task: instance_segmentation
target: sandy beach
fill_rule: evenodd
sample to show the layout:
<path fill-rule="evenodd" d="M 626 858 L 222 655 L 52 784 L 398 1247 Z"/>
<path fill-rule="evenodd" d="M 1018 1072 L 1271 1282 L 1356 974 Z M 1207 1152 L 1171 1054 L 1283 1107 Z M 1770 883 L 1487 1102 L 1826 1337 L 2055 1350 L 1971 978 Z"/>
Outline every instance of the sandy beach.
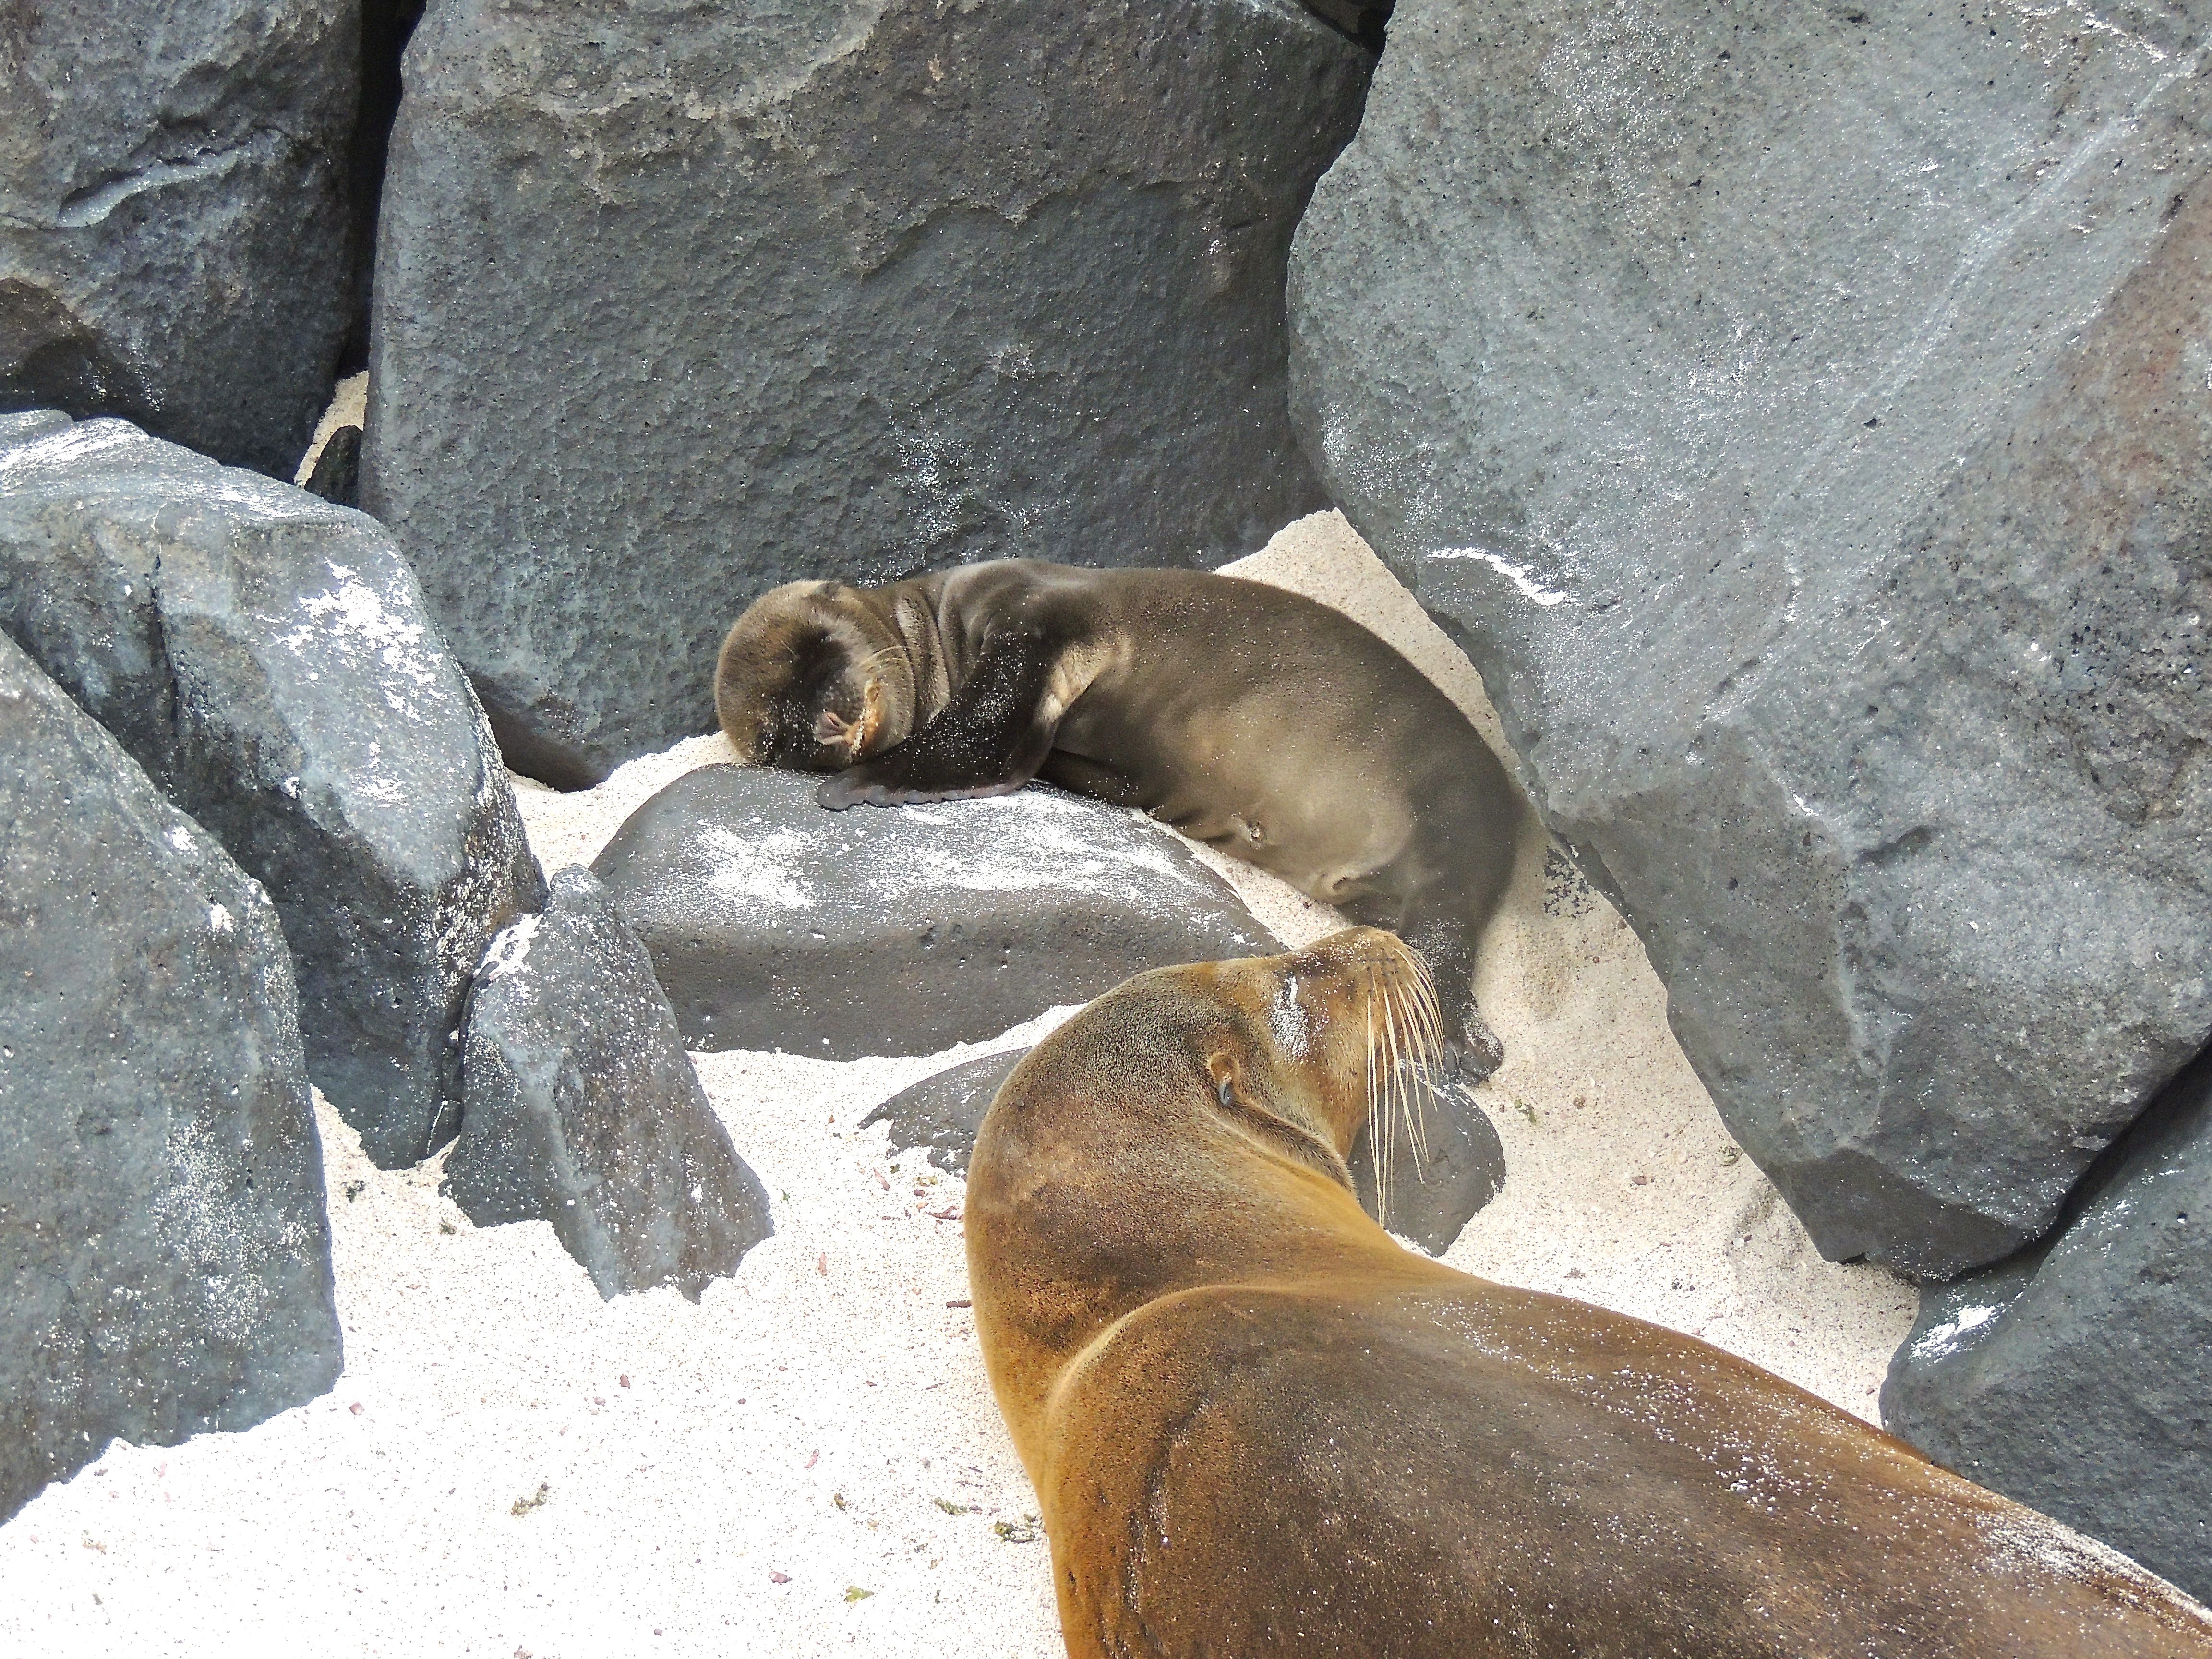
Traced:
<path fill-rule="evenodd" d="M 603 1303 L 543 1223 L 478 1230 L 437 1193 L 440 1167 L 380 1173 L 333 1113 L 320 1109 L 347 1370 L 335 1393 L 253 1429 L 164 1449 L 120 1444 L 0 1527 L 0 1651 L 54 1654 L 475 1656 L 550 1659 L 662 1654 L 962 1654 L 1046 1659 L 1061 1650 L 1034 1500 L 992 1403 L 967 1310 L 959 1182 L 856 1126 L 870 1108 L 909 1082 L 971 1054 L 1030 1042 L 1068 1012 L 1057 1010 L 987 1043 L 935 1055 L 828 1063 L 771 1053 L 698 1055 L 705 1089 L 774 1200 L 776 1233 L 693 1306 L 671 1289 Z M 1509 1056 L 1480 1097 L 1505 1146 L 1508 1183 L 1445 1258 L 1471 1273 L 1583 1297 L 1706 1338 L 1872 1420 L 1883 1369 L 1911 1323 L 1914 1292 L 1886 1272 L 1823 1262 L 1766 1181 L 1734 1145 L 1667 1027 L 1664 996 L 1632 930 L 1532 835 L 1480 969 L 1479 994 Z M 1501 742 L 1478 675 L 1335 514 L 1302 520 L 1234 571 L 1313 593 L 1389 638 Z M 635 806 L 687 768 L 729 757 L 719 736 L 637 761 L 583 795 L 518 786 L 533 846 L 548 870 L 590 859 Z M 1299 945 L 1341 924 L 1273 879 L 1206 854 L 1286 944 Z"/>

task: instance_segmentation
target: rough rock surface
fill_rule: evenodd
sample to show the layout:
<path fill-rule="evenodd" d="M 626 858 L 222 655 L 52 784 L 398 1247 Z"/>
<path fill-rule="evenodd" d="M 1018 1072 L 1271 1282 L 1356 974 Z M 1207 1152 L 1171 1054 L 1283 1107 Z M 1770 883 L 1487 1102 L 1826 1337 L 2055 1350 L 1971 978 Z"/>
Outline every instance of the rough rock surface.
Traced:
<path fill-rule="evenodd" d="M 385 1168 L 420 1160 L 452 1136 L 460 1110 L 459 1019 L 483 947 L 515 912 L 536 908 L 543 891 L 504 772 L 468 684 L 424 618 L 419 588 L 387 535 L 369 518 L 151 438 L 119 420 L 93 420 L 14 442 L 0 432 L 0 629 L 15 638 L 273 894 L 295 956 L 311 1076 Z"/>
<path fill-rule="evenodd" d="M 2179 14 L 1869 5 L 1735 10 L 1405 0 L 1357 139 L 1316 192 L 1290 267 L 1294 416 L 1333 495 L 1482 670 L 1545 816 L 1621 902 L 1668 988 L 1674 1026 L 1733 1132 L 1778 1185 L 1826 1254 L 1943 1277 L 2003 1256 L 2047 1228 L 2069 1187 L 2212 1029 L 2212 697 L 2205 694 L 2212 551 L 2198 505 L 2212 481 L 2212 189 L 2204 188 L 2211 97 Z"/>
<path fill-rule="evenodd" d="M 479 1225 L 538 1218 L 550 1222 L 566 1250 L 586 1267 L 603 1297 L 672 1283 L 696 1302 L 709 1279 L 731 1273 L 749 1249 L 772 1231 L 769 1200 L 756 1175 L 739 1158 L 704 1094 L 643 946 L 614 912 L 599 882 L 574 867 L 555 875 L 546 910 L 511 922 L 487 951 L 470 1005 L 464 1059 L 465 1092 L 462 1132 L 446 1164 L 447 1191 Z"/>
<path fill-rule="evenodd" d="M 1127 811 L 1041 787 L 989 799 L 831 813 L 815 804 L 816 776 L 720 764 L 687 773 L 633 813 L 592 866 L 647 947 L 690 1048 L 776 1049 L 829 1060 L 934 1051 L 995 1035 L 1054 1006 L 1085 1002 L 1139 971 L 1169 963 L 1274 952 L 1280 947 L 1228 886 L 1167 834 Z"/>
<path fill-rule="evenodd" d="M 289 478 L 326 398 L 349 325 L 355 289 L 348 173 L 361 27 L 361 0 L 205 0 L 184 7 L 148 0 L 46 0 L 7 9 L 0 30 L 0 409 L 50 404 L 79 415 L 114 413 L 222 459 Z"/>
<path fill-rule="evenodd" d="M 1506 1166 L 1499 1138 L 1468 1090 L 1454 1085 L 1438 1092 L 1425 1121 L 1425 1143 L 1417 1161 L 1411 1133 L 1403 1123 L 1395 1125 L 1388 1225 L 1433 1255 L 1442 1255 L 1469 1220 L 1503 1187 Z M 1018 1050 L 967 1061 L 911 1085 L 867 1113 L 860 1127 L 886 1122 L 894 1147 L 927 1146 L 930 1161 L 948 1172 L 965 1176 L 976 1135 L 997 1091 L 1027 1051 Z M 1371 1144 L 1364 1137 L 1355 1148 L 1351 1165 L 1359 1200 L 1370 1214 L 1378 1214 L 1376 1176 Z"/>
<path fill-rule="evenodd" d="M 342 1369 L 320 1152 L 302 1061 L 291 969 L 274 908 L 207 832 L 162 799 L 135 763 L 12 643 L 0 637 L 0 1519 L 100 1454 L 111 1437 L 168 1445 L 204 1430 L 241 1430 L 325 1391 Z"/>
<path fill-rule="evenodd" d="M 1434 1255 L 1441 1255 L 1456 1238 L 1469 1219 L 1501 1190 L 1506 1176 L 1505 1158 L 1499 1137 L 1468 1086 L 1453 1083 L 1436 1091 L 1425 1108 L 1420 1138 L 1401 1120 L 1390 1123 L 1392 1150 L 1388 1206 L 1378 1205 L 1378 1179 L 1373 1139 L 1364 1135 L 1355 1147 L 1349 1164 L 1360 1203 L 1393 1231 Z"/>
<path fill-rule="evenodd" d="M 302 486 L 308 493 L 341 507 L 357 506 L 359 459 L 362 428 L 349 425 L 334 431 Z"/>
<path fill-rule="evenodd" d="M 927 1146 L 929 1161 L 948 1172 L 964 1176 L 981 1121 L 1002 1083 L 1028 1051 L 1024 1049 L 968 1060 L 916 1082 L 888 1098 L 862 1118 L 860 1127 L 865 1128 L 880 1122 L 888 1124 L 890 1146 L 900 1149 Z"/>
<path fill-rule="evenodd" d="M 805 7 L 609 7 L 595 0 L 447 0 L 415 33 L 383 208 L 362 504 L 395 530 L 517 769 L 564 787 L 596 780 L 617 761 L 713 726 L 708 679 L 719 637 L 750 599 L 798 574 L 878 581 L 979 556 L 1038 555 L 1093 563 L 1218 563 L 1322 501 L 1287 422 L 1281 282 L 1289 237 L 1313 181 L 1356 125 L 1371 56 L 1291 0 L 938 4 L 937 0 L 844 0 Z"/>
<path fill-rule="evenodd" d="M 2188 1068 L 2135 1126 L 2078 1196 L 2057 1237 L 1995 1267 L 1924 1291 L 1918 1323 L 1893 1360 L 1881 1400 L 1884 1425 L 1949 1468 L 2106 1540 L 2198 1597 L 2212 1599 L 2212 1395 L 2206 1384 L 2212 1351 L 2212 1055 Z"/>

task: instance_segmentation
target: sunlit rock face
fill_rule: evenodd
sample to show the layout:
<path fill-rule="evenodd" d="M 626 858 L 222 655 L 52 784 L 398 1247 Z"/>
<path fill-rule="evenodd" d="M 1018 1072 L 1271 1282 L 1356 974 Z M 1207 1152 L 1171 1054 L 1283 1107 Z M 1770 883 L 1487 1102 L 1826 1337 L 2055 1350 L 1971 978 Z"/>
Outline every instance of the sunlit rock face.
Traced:
<path fill-rule="evenodd" d="M 342 1366 L 321 1156 L 303 1060 L 290 962 L 274 905 L 207 830 L 166 800 L 123 749 L 6 637 L 0 636 L 0 1519 L 102 1454 L 111 1438 L 170 1445 L 205 1430 L 240 1431 L 327 1390 Z"/>
<path fill-rule="evenodd" d="M 1661 9 L 1577 0 L 1546 9 L 1410 0 L 1396 12 L 1359 135 L 1316 191 L 1290 267 L 1294 419 L 1331 493 L 1481 668 L 1544 813 L 1621 902 L 1668 987 L 1674 1026 L 1730 1126 L 1829 1254 L 1945 1277 L 2006 1255 L 2049 1227 L 2069 1188 L 2212 1028 L 2212 769 L 2207 488 L 2212 486 L 2212 204 L 2197 46 L 2177 15 L 2133 7 L 2092 27 L 2074 12 L 1895 6 Z"/>
<path fill-rule="evenodd" d="M 289 485 L 216 463 L 111 418 L 76 423 L 51 415 L 7 416 L 0 428 L 0 624 L 273 895 L 296 963 L 309 1073 L 384 1168 L 415 1163 L 452 1138 L 459 1119 L 462 1006 L 485 944 L 514 915 L 537 908 L 544 891 L 496 748 L 469 684 L 429 623 L 413 574 L 380 526 Z"/>
<path fill-rule="evenodd" d="M 932 0 L 609 7 L 600 0 L 457 0 L 433 7 L 412 40 L 382 210 L 362 502 L 395 530 L 517 769 L 565 787 L 593 781 L 618 762 L 713 726 L 708 684 L 720 632 L 768 586 L 801 575 L 873 583 L 981 557 L 1031 556 L 1092 564 L 1211 565 L 1256 548 L 1280 525 L 1325 502 L 1288 423 L 1282 280 L 1290 237 L 1313 182 L 1355 128 L 1373 55 L 1292 0 L 943 6 Z"/>

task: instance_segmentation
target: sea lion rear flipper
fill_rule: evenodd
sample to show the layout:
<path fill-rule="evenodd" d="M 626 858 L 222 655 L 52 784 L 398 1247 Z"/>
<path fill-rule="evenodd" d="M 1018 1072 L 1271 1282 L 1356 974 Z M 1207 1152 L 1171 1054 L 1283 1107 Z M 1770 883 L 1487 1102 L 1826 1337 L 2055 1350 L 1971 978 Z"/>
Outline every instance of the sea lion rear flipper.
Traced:
<path fill-rule="evenodd" d="M 1039 629 L 1007 626 L 988 637 L 972 671 L 949 703 L 926 727 L 887 750 L 828 779 L 816 793 L 820 805 L 836 811 L 862 803 L 879 805 L 999 794 L 1018 789 L 1035 775 L 1051 749 L 1061 708 L 1048 705 L 1047 694 L 1057 654 Z"/>

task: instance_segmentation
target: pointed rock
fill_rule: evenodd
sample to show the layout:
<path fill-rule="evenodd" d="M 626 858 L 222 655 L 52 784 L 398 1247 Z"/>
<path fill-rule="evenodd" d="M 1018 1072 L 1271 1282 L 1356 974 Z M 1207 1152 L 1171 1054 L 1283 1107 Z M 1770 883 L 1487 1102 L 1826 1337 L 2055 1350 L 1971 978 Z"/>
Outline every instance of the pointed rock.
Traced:
<path fill-rule="evenodd" d="M 224 467 L 113 420 L 94 420 L 0 444 L 0 623 L 276 898 L 297 966 L 310 1074 L 383 1168 L 418 1162 L 450 1138 L 459 1118 L 459 1014 L 483 945 L 514 914 L 536 908 L 544 891 L 495 744 L 470 686 L 428 623 L 412 573 L 375 521 L 258 475 Z"/>
<path fill-rule="evenodd" d="M 199 1431 L 242 1430 L 331 1388 L 342 1364 L 319 1143 L 302 1060 L 291 968 L 274 907 L 207 831 L 164 799 L 126 754 L 11 642 L 0 636 L 0 1518 L 101 1454 L 111 1437 L 170 1445 Z"/>
<path fill-rule="evenodd" d="M 644 948 L 614 912 L 599 881 L 574 867 L 556 873 L 545 911 L 512 922 L 487 952 L 471 1000 L 465 1048 L 465 1104 L 461 1134 L 447 1163 L 447 1191 L 479 1225 L 545 1219 L 605 1297 L 672 1283 L 695 1302 L 709 1279 L 732 1273 L 747 1250 L 772 1231 L 769 1200 L 757 1178 L 738 1155 L 702 1091 Z"/>

